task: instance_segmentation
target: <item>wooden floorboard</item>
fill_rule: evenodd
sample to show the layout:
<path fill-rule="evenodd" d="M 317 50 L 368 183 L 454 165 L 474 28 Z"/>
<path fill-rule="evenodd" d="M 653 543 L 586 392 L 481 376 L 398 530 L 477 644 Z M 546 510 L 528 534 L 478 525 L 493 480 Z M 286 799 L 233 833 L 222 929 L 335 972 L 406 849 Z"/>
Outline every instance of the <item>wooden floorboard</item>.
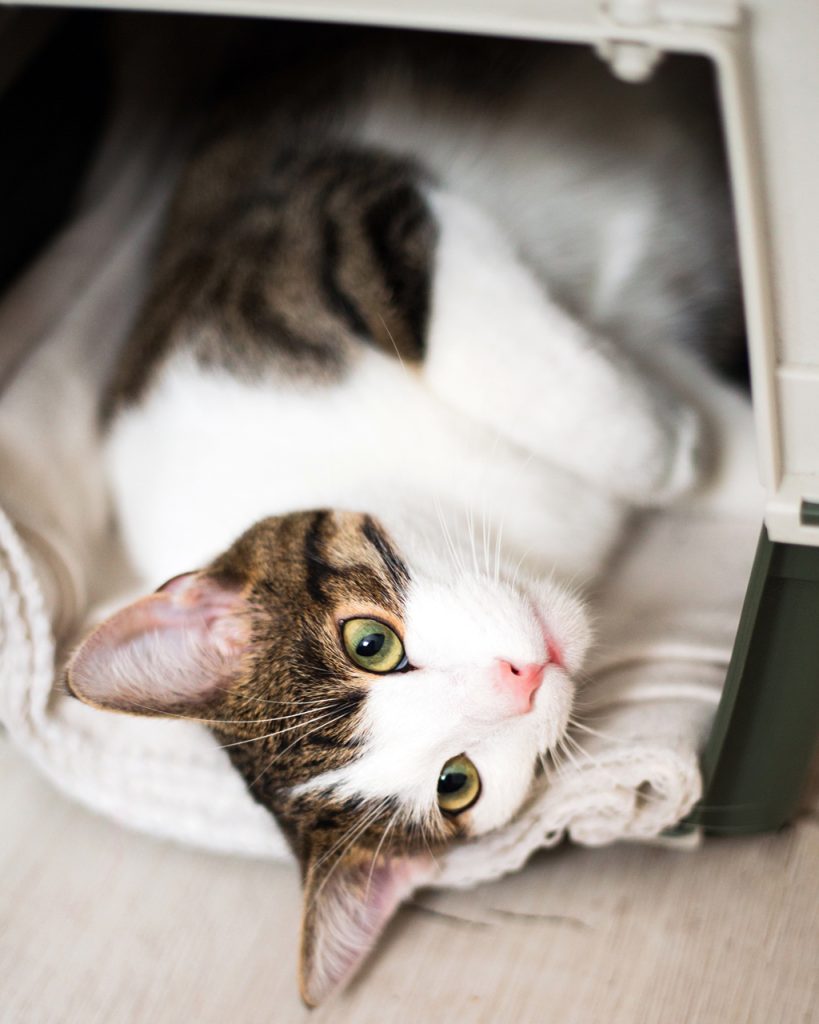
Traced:
<path fill-rule="evenodd" d="M 819 815 L 808 813 L 780 835 L 712 841 L 694 854 L 628 845 L 592 851 L 566 847 L 539 857 L 519 874 L 473 891 L 421 895 L 399 914 L 365 973 L 348 993 L 310 1014 L 298 1003 L 295 981 L 295 947 L 299 915 L 298 877 L 294 867 L 212 856 L 129 833 L 65 800 L 0 739 L 0 1016 L 2 1024 L 291 1024 L 337 1024 L 559 1022 L 563 1024 L 745 1024 L 811 1024 L 819 1019 Z"/>

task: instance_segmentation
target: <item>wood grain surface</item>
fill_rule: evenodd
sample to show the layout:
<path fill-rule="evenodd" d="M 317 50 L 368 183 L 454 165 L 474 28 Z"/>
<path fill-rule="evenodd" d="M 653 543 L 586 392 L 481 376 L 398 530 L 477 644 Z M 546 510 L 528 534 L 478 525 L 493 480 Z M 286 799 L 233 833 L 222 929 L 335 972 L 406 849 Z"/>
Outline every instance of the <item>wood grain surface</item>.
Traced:
<path fill-rule="evenodd" d="M 300 1006 L 295 985 L 295 952 L 299 915 L 299 883 L 294 867 L 211 856 L 127 832 L 69 802 L 49 787 L 0 737 L 0 1021 L 4 1024 L 300 1024 L 345 1024 L 559 1022 L 563 1024 L 731 1024 L 735 1022 L 798 1024 L 819 1021 L 819 814 L 808 809 L 787 831 L 763 837 L 712 840 L 693 854 L 631 845 L 595 850 L 565 847 L 540 856 L 516 876 L 467 892 L 423 893 L 400 912 L 364 973 L 349 991 L 312 1013 Z"/>

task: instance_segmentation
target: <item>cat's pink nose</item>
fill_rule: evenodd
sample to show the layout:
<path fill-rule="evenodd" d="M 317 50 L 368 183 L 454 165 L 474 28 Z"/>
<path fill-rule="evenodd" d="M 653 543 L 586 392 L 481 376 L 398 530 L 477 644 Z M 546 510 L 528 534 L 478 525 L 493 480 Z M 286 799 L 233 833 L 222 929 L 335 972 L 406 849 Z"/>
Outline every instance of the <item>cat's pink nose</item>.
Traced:
<path fill-rule="evenodd" d="M 542 682 L 546 665 L 541 663 L 534 663 L 517 666 L 506 660 L 498 660 L 497 664 L 498 680 L 499 687 L 503 693 L 513 698 L 515 713 L 522 714 L 531 710 L 535 694 Z"/>

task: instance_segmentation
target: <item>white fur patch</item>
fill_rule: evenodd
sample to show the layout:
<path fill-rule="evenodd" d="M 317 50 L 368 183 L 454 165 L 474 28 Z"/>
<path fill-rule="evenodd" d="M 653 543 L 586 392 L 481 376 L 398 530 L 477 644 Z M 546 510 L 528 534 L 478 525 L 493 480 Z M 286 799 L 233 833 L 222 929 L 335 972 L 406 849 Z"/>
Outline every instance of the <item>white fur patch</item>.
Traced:
<path fill-rule="evenodd" d="M 393 358 L 366 350 L 344 381 L 331 387 L 298 388 L 278 379 L 246 384 L 219 370 L 203 370 L 183 355 L 173 360 L 142 407 L 126 411 L 115 423 L 107 448 L 108 466 L 127 546 L 142 576 L 154 586 L 176 573 L 201 567 L 254 522 L 267 515 L 323 507 L 364 510 L 384 518 L 401 544 L 402 523 L 409 522 L 437 548 L 442 566 L 448 563 L 446 531 L 462 542 L 471 521 L 473 534 L 502 535 L 504 558 L 516 560 L 526 552 L 531 564 L 568 576 L 587 577 L 593 574 L 616 536 L 623 514 L 620 505 L 563 471 L 533 457 L 481 423 L 458 415 Z"/>
<path fill-rule="evenodd" d="M 451 193 L 431 192 L 429 199 L 441 225 L 425 375 L 432 389 L 465 414 L 492 426 L 507 438 L 546 461 L 593 483 L 600 492 L 616 495 L 634 504 L 658 504 L 691 488 L 698 470 L 695 452 L 697 420 L 686 407 L 656 381 L 650 383 L 624 353 L 617 352 L 558 306 L 506 237 L 481 210 Z"/>

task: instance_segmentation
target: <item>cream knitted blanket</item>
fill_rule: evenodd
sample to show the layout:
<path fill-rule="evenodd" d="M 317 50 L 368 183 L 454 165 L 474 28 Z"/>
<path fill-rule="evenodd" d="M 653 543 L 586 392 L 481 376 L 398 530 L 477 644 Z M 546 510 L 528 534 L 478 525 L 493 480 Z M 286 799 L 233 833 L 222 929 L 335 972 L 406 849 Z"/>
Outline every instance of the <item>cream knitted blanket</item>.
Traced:
<path fill-rule="evenodd" d="M 2 404 L 0 408 L 0 719 L 19 750 L 68 795 L 130 827 L 219 851 L 280 858 L 289 854 L 272 818 L 250 798 L 226 756 L 202 727 L 191 723 L 106 715 L 55 691 L 55 666 L 89 605 L 117 593 L 125 583 L 110 530 L 93 409 L 109 353 L 128 329 L 138 300 L 146 256 L 165 198 L 175 156 L 167 124 L 131 125 L 124 116 L 103 152 L 80 214 L 0 306 Z M 439 885 L 469 885 L 519 868 L 533 851 L 563 839 L 595 845 L 622 839 L 654 840 L 689 811 L 701 794 L 698 758 L 718 701 L 760 520 L 761 493 L 754 479 L 750 415 L 740 398 L 702 379 L 696 397 L 722 437 L 725 456 L 714 487 L 685 506 L 642 518 L 597 596 L 599 641 L 580 698 L 588 731 L 578 731 L 570 754 L 506 828 L 451 852 L 442 862 Z M 124 142 L 139 137 L 139 150 Z"/>

